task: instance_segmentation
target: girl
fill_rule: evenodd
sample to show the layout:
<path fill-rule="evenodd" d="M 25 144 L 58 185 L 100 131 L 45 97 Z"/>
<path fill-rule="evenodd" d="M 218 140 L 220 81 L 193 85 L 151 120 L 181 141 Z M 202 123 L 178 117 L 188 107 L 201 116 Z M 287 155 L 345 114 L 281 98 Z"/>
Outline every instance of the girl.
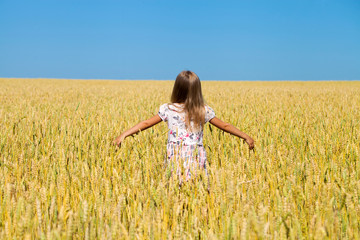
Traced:
<path fill-rule="evenodd" d="M 214 110 L 205 104 L 202 93 L 200 79 L 196 74 L 190 71 L 182 71 L 177 77 L 173 89 L 171 97 L 171 103 L 161 105 L 158 114 L 147 120 L 141 122 L 124 132 L 114 140 L 114 144 L 120 146 L 123 140 L 127 137 L 151 127 L 162 121 L 167 122 L 169 130 L 167 145 L 167 156 L 168 162 L 176 165 L 176 172 L 179 177 L 180 183 L 184 180 L 190 180 L 191 173 L 195 173 L 196 169 L 203 168 L 207 174 L 206 167 L 206 153 L 203 144 L 203 125 L 208 122 L 222 130 L 245 140 L 251 150 L 254 148 L 254 140 L 246 134 L 242 132 L 230 124 L 226 123 L 215 117 Z"/>

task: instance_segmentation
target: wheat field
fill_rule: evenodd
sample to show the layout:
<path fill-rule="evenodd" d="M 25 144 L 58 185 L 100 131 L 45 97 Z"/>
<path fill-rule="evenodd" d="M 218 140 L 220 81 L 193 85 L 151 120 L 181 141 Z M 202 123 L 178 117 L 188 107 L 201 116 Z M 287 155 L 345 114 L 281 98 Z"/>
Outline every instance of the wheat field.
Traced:
<path fill-rule="evenodd" d="M 163 122 L 133 137 L 127 138 L 119 150 L 111 143 L 121 132 L 139 122 L 157 114 L 160 105 L 169 101 L 173 81 L 128 81 L 29 79 L 0 79 L 0 239 L 360 239 L 360 227 L 360 82 L 202 82 L 203 93 L 207 103 L 215 110 L 217 117 L 234 125 L 254 138 L 256 151 L 250 151 L 242 141 L 207 124 L 204 130 L 204 141 L 208 156 L 209 187 L 203 175 L 179 188 L 164 164 L 168 126 Z"/>

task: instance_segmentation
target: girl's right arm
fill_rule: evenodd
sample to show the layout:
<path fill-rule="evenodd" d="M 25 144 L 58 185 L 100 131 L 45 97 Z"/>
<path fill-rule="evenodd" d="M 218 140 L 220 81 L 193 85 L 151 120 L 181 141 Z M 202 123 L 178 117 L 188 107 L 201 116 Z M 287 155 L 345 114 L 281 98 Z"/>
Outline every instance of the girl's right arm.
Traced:
<path fill-rule="evenodd" d="M 249 149 L 253 149 L 254 147 L 254 140 L 249 136 L 246 133 L 242 132 L 238 129 L 232 125 L 228 123 L 222 121 L 216 117 L 213 117 L 209 122 L 213 125 L 222 130 L 240 138 L 244 139 L 249 146 Z"/>
<path fill-rule="evenodd" d="M 160 115 L 156 115 L 151 118 L 141 122 L 137 124 L 131 128 L 127 130 L 117 137 L 113 142 L 114 145 L 120 146 L 122 141 L 127 137 L 137 133 L 153 126 L 157 124 L 163 120 L 158 116 Z"/>

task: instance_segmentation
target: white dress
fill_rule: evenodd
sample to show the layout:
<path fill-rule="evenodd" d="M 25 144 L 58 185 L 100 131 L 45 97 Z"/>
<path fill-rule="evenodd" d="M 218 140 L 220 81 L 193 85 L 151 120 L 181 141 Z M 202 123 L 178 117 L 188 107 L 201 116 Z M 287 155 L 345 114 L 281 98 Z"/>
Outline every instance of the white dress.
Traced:
<path fill-rule="evenodd" d="M 196 132 L 191 132 L 186 129 L 185 122 L 185 113 L 183 110 L 183 104 L 173 103 L 175 104 L 165 104 L 161 105 L 158 114 L 163 121 L 167 123 L 169 128 L 167 146 L 167 163 L 171 163 L 171 165 L 176 167 L 176 172 L 180 179 L 180 185 L 183 180 L 187 180 L 191 178 L 191 173 L 194 172 L 196 176 L 196 169 L 204 169 L 206 173 L 206 152 L 203 143 L 203 128 Z M 206 105 L 205 108 L 205 123 L 206 123 L 216 116 L 213 109 Z"/>

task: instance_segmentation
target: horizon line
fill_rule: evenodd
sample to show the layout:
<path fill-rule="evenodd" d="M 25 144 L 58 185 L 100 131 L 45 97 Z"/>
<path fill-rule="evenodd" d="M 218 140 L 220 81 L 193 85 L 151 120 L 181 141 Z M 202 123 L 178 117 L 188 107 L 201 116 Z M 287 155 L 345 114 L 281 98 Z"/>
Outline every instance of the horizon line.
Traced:
<path fill-rule="evenodd" d="M 60 80 L 82 80 L 97 81 L 95 80 L 102 81 L 175 81 L 175 79 L 116 79 L 96 78 L 56 78 L 36 77 L 0 77 L 0 79 L 34 79 L 41 80 L 39 79 Z M 302 82 L 307 81 L 307 82 L 316 81 L 316 82 L 323 81 L 360 81 L 360 79 L 348 79 L 336 80 L 332 79 L 326 80 L 323 79 L 319 80 L 309 79 L 311 80 L 298 79 L 294 79 L 280 80 L 282 79 L 266 80 L 259 79 L 253 80 L 245 80 L 247 79 L 241 80 L 231 80 L 225 79 L 221 80 L 213 79 L 201 79 L 201 81 L 210 81 L 231 82 L 238 82 L 242 81 L 247 82 L 262 81 L 266 82 L 267 81 L 280 81 L 278 82 L 285 81 L 298 81 Z"/>

